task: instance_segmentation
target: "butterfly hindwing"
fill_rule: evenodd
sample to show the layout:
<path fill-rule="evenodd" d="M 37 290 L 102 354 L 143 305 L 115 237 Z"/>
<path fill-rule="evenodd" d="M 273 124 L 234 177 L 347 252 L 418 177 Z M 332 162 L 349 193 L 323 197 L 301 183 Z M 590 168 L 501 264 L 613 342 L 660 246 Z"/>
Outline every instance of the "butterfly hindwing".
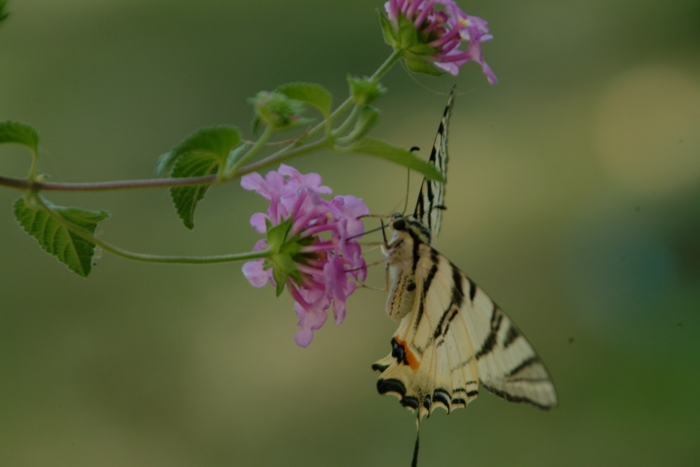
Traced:
<path fill-rule="evenodd" d="M 377 389 L 382 393 L 392 393 L 399 396 L 403 405 L 412 409 L 419 409 L 422 417 L 440 405 L 448 411 L 466 405 L 478 395 L 478 385 L 509 401 L 527 403 L 546 409 L 557 403 L 556 394 L 547 370 L 532 347 L 512 322 L 484 291 L 470 280 L 446 258 L 428 245 L 421 242 L 418 249 L 420 253 L 415 273 L 417 294 L 414 309 L 404 317 L 392 340 L 392 354 L 375 364 L 374 368 L 381 371 Z M 391 251 L 398 258 L 408 251 L 399 248 Z M 410 234 L 399 232 L 398 239 L 405 235 L 412 240 Z M 402 244 L 412 243 L 404 238 Z"/>

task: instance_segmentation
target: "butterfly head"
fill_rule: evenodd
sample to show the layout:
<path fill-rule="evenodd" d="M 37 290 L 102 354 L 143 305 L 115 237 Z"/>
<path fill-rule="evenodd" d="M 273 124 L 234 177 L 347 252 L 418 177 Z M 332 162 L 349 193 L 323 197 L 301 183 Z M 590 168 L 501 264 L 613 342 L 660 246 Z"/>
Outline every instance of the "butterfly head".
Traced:
<path fill-rule="evenodd" d="M 391 243 L 397 238 L 404 235 L 410 235 L 415 241 L 417 240 L 423 243 L 430 244 L 431 240 L 430 230 L 413 216 L 405 216 L 399 213 L 394 213 L 391 217 L 389 225 L 395 232 L 393 237 Z"/>

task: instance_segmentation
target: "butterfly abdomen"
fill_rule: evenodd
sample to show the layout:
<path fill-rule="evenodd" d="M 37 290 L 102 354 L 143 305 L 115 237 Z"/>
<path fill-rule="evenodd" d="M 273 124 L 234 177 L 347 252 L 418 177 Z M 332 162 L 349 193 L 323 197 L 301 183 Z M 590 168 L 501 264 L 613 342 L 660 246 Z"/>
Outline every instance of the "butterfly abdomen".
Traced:
<path fill-rule="evenodd" d="M 416 297 L 420 294 L 416 280 L 416 270 L 423 254 L 421 249 L 425 247 L 430 237 L 429 233 L 421 223 L 411 217 L 405 217 L 395 214 L 390 225 L 396 231 L 387 247 L 387 265 L 389 269 L 390 291 L 386 305 L 386 312 L 393 320 L 398 321 L 408 314 L 415 306 Z"/>
<path fill-rule="evenodd" d="M 407 269 L 395 264 L 389 264 L 389 271 L 391 287 L 386 306 L 386 311 L 390 318 L 397 322 L 412 310 L 415 302 L 415 291 L 416 287 L 414 274 Z"/>

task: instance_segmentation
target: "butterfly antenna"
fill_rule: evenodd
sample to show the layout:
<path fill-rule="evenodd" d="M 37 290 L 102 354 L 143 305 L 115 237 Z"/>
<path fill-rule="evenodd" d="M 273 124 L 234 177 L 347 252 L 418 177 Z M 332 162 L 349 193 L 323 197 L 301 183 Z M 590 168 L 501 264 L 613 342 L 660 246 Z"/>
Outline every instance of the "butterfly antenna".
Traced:
<path fill-rule="evenodd" d="M 379 230 L 381 230 L 385 229 L 385 227 L 382 223 L 382 226 L 374 229 L 369 230 L 357 235 L 347 238 L 347 240 L 351 240 L 356 238 L 361 237 L 367 234 L 375 232 Z"/>
<path fill-rule="evenodd" d="M 383 236 L 384 244 L 386 247 L 388 244 L 388 242 L 386 236 L 385 225 L 384 227 L 383 219 L 380 219 L 381 225 L 380 229 L 381 228 Z"/>

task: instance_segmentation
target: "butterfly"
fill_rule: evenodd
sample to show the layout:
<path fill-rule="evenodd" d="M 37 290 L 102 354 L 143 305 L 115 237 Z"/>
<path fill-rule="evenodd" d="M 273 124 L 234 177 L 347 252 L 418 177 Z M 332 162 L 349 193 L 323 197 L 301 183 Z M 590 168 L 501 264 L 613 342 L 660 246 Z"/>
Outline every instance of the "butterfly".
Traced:
<path fill-rule="evenodd" d="M 445 184 L 424 178 L 413 215 L 394 214 L 388 222 L 394 236 L 383 246 L 391 283 L 385 310 L 391 319 L 401 322 L 391 341 L 391 354 L 373 364 L 372 368 L 380 373 L 377 385 L 378 393 L 396 395 L 404 407 L 417 412 L 418 422 L 440 406 L 448 412 L 466 405 L 478 396 L 480 387 L 512 402 L 528 403 L 545 410 L 557 404 L 557 395 L 550 376 L 539 356 L 516 326 L 485 292 L 448 259 L 431 246 L 431 241 L 440 231 L 442 213 L 444 209 Z M 448 163 L 447 142 L 448 128 L 455 92 L 453 87 L 442 117 L 429 160 L 445 177 Z M 418 443 L 416 439 L 415 463 Z"/>

